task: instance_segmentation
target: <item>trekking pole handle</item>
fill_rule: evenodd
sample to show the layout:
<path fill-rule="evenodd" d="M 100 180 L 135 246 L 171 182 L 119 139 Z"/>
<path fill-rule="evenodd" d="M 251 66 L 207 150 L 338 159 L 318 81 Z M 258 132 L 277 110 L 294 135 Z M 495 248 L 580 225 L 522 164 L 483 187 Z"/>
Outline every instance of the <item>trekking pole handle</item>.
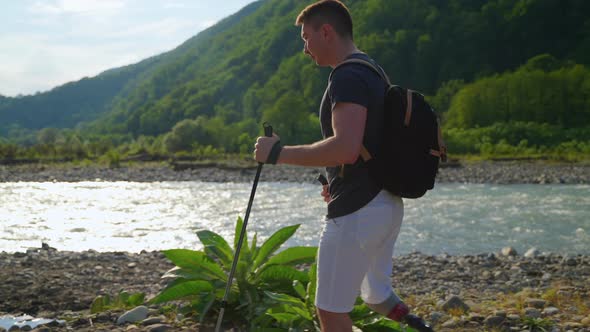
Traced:
<path fill-rule="evenodd" d="M 321 183 L 323 185 L 328 185 L 329 183 L 325 176 L 324 175 L 320 173 L 317 178 L 317 181 Z"/>
<path fill-rule="evenodd" d="M 272 137 L 273 135 L 273 129 L 271 125 L 267 122 L 264 122 L 263 125 L 264 130 L 266 138 L 267 137 Z"/>

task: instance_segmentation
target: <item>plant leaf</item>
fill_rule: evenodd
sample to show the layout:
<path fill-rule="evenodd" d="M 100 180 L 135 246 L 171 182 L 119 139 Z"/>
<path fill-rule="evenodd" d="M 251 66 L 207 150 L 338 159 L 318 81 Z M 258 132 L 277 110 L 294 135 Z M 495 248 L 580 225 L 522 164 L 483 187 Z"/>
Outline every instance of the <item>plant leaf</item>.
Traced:
<path fill-rule="evenodd" d="M 93 301 L 91 305 L 90 311 L 92 314 L 101 312 L 105 310 L 106 308 L 105 309 L 104 297 L 102 296 L 97 296 Z"/>
<path fill-rule="evenodd" d="M 207 273 L 203 273 L 203 270 L 199 269 L 189 269 L 183 268 L 176 266 L 168 271 L 161 277 L 162 279 L 167 278 L 183 278 L 189 280 L 209 280 L 212 278 Z"/>
<path fill-rule="evenodd" d="M 127 304 L 130 306 L 135 307 L 143 304 L 145 300 L 145 294 L 140 292 L 141 293 L 137 293 L 130 295 L 127 301 Z"/>
<path fill-rule="evenodd" d="M 261 328 L 254 328 L 250 331 L 255 332 L 285 332 L 285 329 L 279 328 L 263 327 L 259 327 Z"/>
<path fill-rule="evenodd" d="M 255 280 L 261 280 L 265 282 L 278 281 L 284 281 L 288 283 L 288 285 L 292 285 L 293 280 L 299 280 L 304 282 L 308 282 L 308 275 L 306 272 L 300 271 L 292 267 L 279 265 L 272 265 L 260 272 L 257 276 Z"/>
<path fill-rule="evenodd" d="M 121 291 L 116 298 L 115 302 L 115 306 L 118 307 L 122 307 L 126 305 L 130 296 L 126 291 Z"/>
<path fill-rule="evenodd" d="M 238 246 L 239 238 L 244 223 L 241 217 L 238 217 L 236 224 L 235 230 L 234 241 L 234 251 L 236 251 Z M 240 249 L 240 255 L 239 259 L 242 260 L 242 257 L 251 255 L 250 254 L 250 250 L 248 246 L 247 230 L 244 230 L 244 238 L 242 243 L 242 247 Z"/>
<path fill-rule="evenodd" d="M 207 256 L 204 252 L 185 249 L 171 249 L 163 252 L 166 257 L 179 267 L 189 270 L 201 269 L 209 275 L 223 280 L 227 280 L 227 277 L 221 267 L 214 261 Z"/>
<path fill-rule="evenodd" d="M 263 245 L 259 248 L 258 252 L 254 260 L 254 264 L 253 269 L 257 268 L 265 262 L 271 254 L 275 252 L 278 248 L 294 234 L 300 225 L 298 223 L 297 225 L 289 226 L 283 228 L 276 232 L 265 241 Z"/>
<path fill-rule="evenodd" d="M 250 251 L 253 257 L 256 257 L 257 251 L 257 234 L 255 231 L 255 233 L 252 240 L 251 247 Z"/>
<path fill-rule="evenodd" d="M 312 317 L 310 313 L 305 309 L 293 306 L 289 306 L 291 307 L 288 307 L 288 311 L 291 311 L 296 314 L 300 317 L 304 318 L 306 320 L 311 321 L 312 319 Z"/>
<path fill-rule="evenodd" d="M 268 291 L 264 291 L 265 295 L 271 299 L 278 302 L 282 304 L 285 304 L 291 307 L 296 306 L 305 309 L 305 304 L 299 299 L 295 297 L 286 294 L 282 294 L 270 292 Z"/>
<path fill-rule="evenodd" d="M 363 303 L 364 304 L 358 305 L 354 305 L 353 309 L 349 314 L 350 317 L 352 321 L 356 322 L 363 321 L 377 317 L 381 317 L 380 315 L 375 313 L 368 307 Z"/>
<path fill-rule="evenodd" d="M 380 319 L 377 321 L 369 324 L 365 324 L 355 325 L 361 328 L 365 332 L 400 332 L 405 331 L 410 332 L 414 332 L 415 330 L 408 327 L 404 331 L 400 326 L 400 324 L 394 321 L 385 319 Z"/>
<path fill-rule="evenodd" d="M 209 312 L 216 300 L 215 294 L 212 292 L 208 292 L 210 293 L 202 294 L 200 298 L 194 306 L 198 313 L 199 321 L 202 324 L 204 321 L 208 312 Z"/>
<path fill-rule="evenodd" d="M 234 235 L 234 251 L 237 247 L 237 246 L 243 225 L 244 223 L 242 218 L 238 217 L 236 224 Z M 247 232 L 245 232 L 244 235 L 243 246 L 248 246 L 247 236 Z"/>
<path fill-rule="evenodd" d="M 275 319 L 278 323 L 284 326 L 286 325 L 289 326 L 296 320 L 299 318 L 296 314 L 288 313 L 267 313 L 267 315 L 269 315 Z"/>
<path fill-rule="evenodd" d="M 317 251 L 317 247 L 291 247 L 284 250 L 273 256 L 265 263 L 263 267 L 271 265 L 294 265 L 304 263 L 310 263 L 314 262 L 316 257 Z"/>
<path fill-rule="evenodd" d="M 306 305 L 311 309 L 314 305 L 316 292 L 317 282 L 317 263 L 314 263 L 310 268 L 308 275 L 309 281 L 307 287 L 307 294 L 305 299 Z"/>
<path fill-rule="evenodd" d="M 206 281 L 188 281 L 181 283 L 165 289 L 159 294 L 148 302 L 151 304 L 157 304 L 170 301 L 177 300 L 185 297 L 198 295 L 204 292 L 211 292 L 213 289 L 212 285 Z"/>
<path fill-rule="evenodd" d="M 305 300 L 306 292 L 304 287 L 301 281 L 299 280 L 294 280 L 293 283 L 293 287 L 298 296 L 299 296 L 304 300 Z"/>
<path fill-rule="evenodd" d="M 197 235 L 204 246 L 207 253 L 210 253 L 221 260 L 222 263 L 226 266 L 231 266 L 233 258 L 233 251 L 229 245 L 223 237 L 211 231 L 207 230 L 197 231 Z"/>

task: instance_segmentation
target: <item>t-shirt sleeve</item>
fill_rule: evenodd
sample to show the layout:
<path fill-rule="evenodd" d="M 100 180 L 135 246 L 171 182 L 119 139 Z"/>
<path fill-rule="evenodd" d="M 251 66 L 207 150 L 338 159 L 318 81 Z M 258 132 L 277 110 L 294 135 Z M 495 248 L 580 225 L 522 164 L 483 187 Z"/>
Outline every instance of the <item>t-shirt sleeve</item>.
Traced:
<path fill-rule="evenodd" d="M 332 110 L 337 102 L 353 103 L 369 108 L 369 89 L 367 81 L 362 75 L 362 71 L 356 66 L 351 65 L 338 69 L 333 73 L 329 91 Z"/>

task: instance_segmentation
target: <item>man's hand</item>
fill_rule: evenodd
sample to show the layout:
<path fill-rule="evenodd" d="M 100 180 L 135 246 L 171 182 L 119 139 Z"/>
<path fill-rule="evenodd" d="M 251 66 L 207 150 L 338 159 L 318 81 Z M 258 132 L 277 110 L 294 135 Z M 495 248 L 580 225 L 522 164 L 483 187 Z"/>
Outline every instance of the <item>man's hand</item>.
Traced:
<path fill-rule="evenodd" d="M 323 189 L 321 193 L 325 202 L 328 203 L 332 200 L 331 199 L 329 192 L 329 185 L 323 185 Z"/>
<path fill-rule="evenodd" d="M 280 140 L 280 137 L 273 133 L 273 137 L 267 137 L 263 136 L 258 138 L 256 144 L 255 143 L 254 158 L 255 160 L 261 163 L 266 163 L 268 159 L 269 154 L 273 146 L 276 142 Z"/>

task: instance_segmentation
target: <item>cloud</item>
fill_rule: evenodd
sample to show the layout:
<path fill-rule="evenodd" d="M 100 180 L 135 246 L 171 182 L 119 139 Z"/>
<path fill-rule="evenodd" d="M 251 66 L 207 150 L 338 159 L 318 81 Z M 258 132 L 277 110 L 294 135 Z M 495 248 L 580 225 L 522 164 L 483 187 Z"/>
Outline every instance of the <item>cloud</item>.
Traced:
<path fill-rule="evenodd" d="M 150 55 L 158 53 L 158 50 L 145 49 L 141 48 L 138 52 L 138 47 L 130 47 L 128 43 L 121 42 L 104 45 L 87 45 L 83 47 L 72 45 L 56 44 L 46 37 L 38 34 L 21 34 L 17 36 L 0 36 L 0 44 L 11 45 L 6 52 L 0 53 L 0 95 L 32 94 L 37 91 L 44 91 L 59 85 L 86 77 L 94 76 L 105 70 L 129 64 L 147 57 L 146 52 Z"/>
<path fill-rule="evenodd" d="M 163 7 L 166 9 L 182 9 L 189 8 L 189 6 L 185 3 L 174 2 L 172 3 L 168 2 L 163 5 Z"/>
<path fill-rule="evenodd" d="M 56 0 L 51 2 L 45 1 L 38 1 L 32 4 L 29 8 L 30 12 L 43 15 L 48 14 L 78 14 L 116 11 L 124 8 L 126 3 L 124 0 Z"/>
<path fill-rule="evenodd" d="M 218 20 L 214 19 L 209 19 L 211 20 L 206 20 L 199 23 L 198 26 L 202 29 L 208 28 L 212 26 L 218 22 Z"/>
<path fill-rule="evenodd" d="M 225 12 L 219 8 L 226 6 L 227 2 L 212 3 L 219 0 L 173 0 L 169 1 L 149 0 L 31 0 L 20 4 L 19 9 L 25 9 L 25 13 L 14 11 L 14 18 L 0 36 L 0 45 L 3 45 L 0 52 L 0 93 L 5 95 L 26 94 L 47 90 L 53 87 L 87 76 L 94 76 L 105 70 L 137 62 L 141 60 L 170 50 L 179 45 L 200 31 L 215 24 Z M 225 0 L 230 2 L 247 0 Z"/>

